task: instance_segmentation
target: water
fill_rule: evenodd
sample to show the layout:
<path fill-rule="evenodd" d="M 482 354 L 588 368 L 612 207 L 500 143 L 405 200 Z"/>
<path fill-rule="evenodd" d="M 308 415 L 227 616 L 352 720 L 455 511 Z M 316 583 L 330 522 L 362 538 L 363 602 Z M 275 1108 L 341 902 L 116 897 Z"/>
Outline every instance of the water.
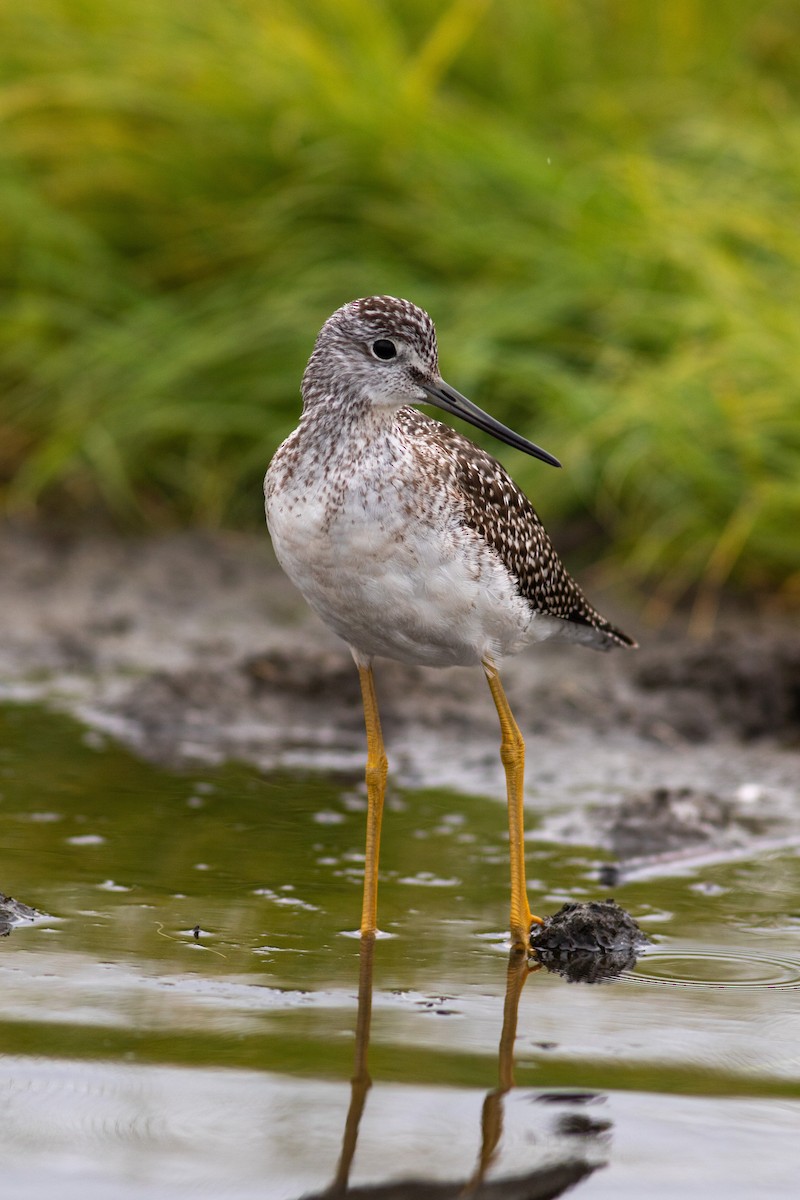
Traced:
<path fill-rule="evenodd" d="M 323 1192 L 337 1179 L 375 1195 L 397 1178 L 418 1181 L 405 1195 L 449 1195 L 527 1177 L 527 1192 L 511 1184 L 492 1195 L 557 1195 L 571 1182 L 582 1200 L 610 1197 L 795 1197 L 800 1156 L 800 857 L 790 849 L 619 885 L 613 891 L 655 941 L 635 970 L 614 985 L 567 985 L 556 975 L 508 973 L 505 817 L 500 803 L 437 792 L 391 793 L 384 825 L 379 939 L 373 964 L 364 964 L 353 931 L 359 916 L 365 795 L 359 780 L 294 774 L 265 777 L 242 765 L 176 774 L 148 765 L 61 717 L 26 707 L 0 708 L 1 889 L 48 914 L 0 941 L 0 1060 L 2 1196 L 69 1200 L 196 1197 L 281 1200 Z M 597 848 L 537 843 L 532 813 L 528 862 L 533 910 L 549 913 L 567 898 L 603 897 Z M 434 1193 L 420 1186 L 437 1181 L 454 1185 Z"/>

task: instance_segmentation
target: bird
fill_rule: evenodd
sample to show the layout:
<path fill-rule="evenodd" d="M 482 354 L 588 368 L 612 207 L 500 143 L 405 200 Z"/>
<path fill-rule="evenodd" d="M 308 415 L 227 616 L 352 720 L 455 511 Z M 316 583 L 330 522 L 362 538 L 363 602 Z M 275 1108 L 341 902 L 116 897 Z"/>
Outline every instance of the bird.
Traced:
<path fill-rule="evenodd" d="M 408 300 L 379 295 L 356 299 L 337 309 L 322 325 L 303 375 L 300 423 L 274 453 L 264 480 L 266 519 L 277 560 L 319 618 L 348 644 L 359 675 L 366 730 L 367 831 L 360 933 L 364 937 L 376 937 L 380 835 L 388 768 L 372 667 L 376 657 L 430 667 L 481 666 L 499 717 L 508 809 L 511 889 L 510 932 L 512 949 L 528 949 L 531 927 L 542 920 L 532 914 L 527 896 L 524 835 L 524 741 L 499 678 L 502 659 L 532 641 L 567 640 L 603 651 L 637 644 L 593 608 L 560 560 L 533 505 L 495 458 L 453 427 L 418 411 L 418 405 L 434 406 L 546 464 L 561 467 L 554 456 L 507 427 L 446 383 L 440 375 L 435 327 L 427 312 Z"/>

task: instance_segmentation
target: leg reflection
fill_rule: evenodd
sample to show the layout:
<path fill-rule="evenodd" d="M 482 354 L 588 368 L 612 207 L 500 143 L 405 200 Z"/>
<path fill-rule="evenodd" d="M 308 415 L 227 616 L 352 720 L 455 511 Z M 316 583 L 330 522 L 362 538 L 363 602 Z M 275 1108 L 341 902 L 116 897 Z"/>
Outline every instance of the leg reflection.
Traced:
<path fill-rule="evenodd" d="M 487 1094 L 483 1105 L 481 1125 L 481 1147 L 477 1167 L 465 1190 L 465 1194 L 469 1194 L 479 1186 L 494 1158 L 501 1138 L 503 1117 L 502 1100 L 514 1085 L 513 1073 L 514 1069 L 513 1049 L 516 1035 L 519 1002 L 528 974 L 540 969 L 539 964 L 529 965 L 526 953 L 512 949 L 508 963 L 502 1029 L 500 1041 L 498 1066 L 499 1086 Z"/>
<path fill-rule="evenodd" d="M 357 1144 L 359 1127 L 372 1082 L 368 1070 L 368 1054 L 372 1004 L 372 987 L 375 940 L 374 935 L 363 935 L 361 941 L 355 1060 L 350 1099 L 339 1162 L 334 1179 L 328 1189 L 305 1200 L 329 1200 L 347 1195 L 354 1200 L 459 1200 L 462 1196 L 475 1200 L 506 1200 L 511 1196 L 526 1200 L 554 1200 L 593 1171 L 597 1165 L 571 1153 L 563 1160 L 505 1180 L 486 1180 L 486 1175 L 496 1156 L 503 1129 L 503 1100 L 513 1086 L 513 1055 L 520 997 L 528 975 L 540 969 L 538 964 L 530 965 L 524 952 L 512 951 L 508 961 L 502 1030 L 499 1048 L 499 1085 L 487 1095 L 483 1105 L 481 1123 L 481 1145 L 476 1168 L 470 1180 L 446 1182 L 418 1177 L 409 1177 L 401 1162 L 387 1158 L 393 1181 L 349 1187 L 349 1181 Z M 402 1183 L 396 1179 L 399 1167 Z M 407 1151 L 413 1158 L 413 1147 Z"/>
<path fill-rule="evenodd" d="M 368 1053 L 371 1021 L 373 968 L 375 939 L 374 934 L 366 934 L 361 936 L 360 955 L 358 1001 L 354 1071 L 351 1082 L 351 1097 L 346 1121 L 341 1154 L 335 1177 L 328 1194 L 334 1196 L 345 1194 L 357 1143 L 359 1127 L 368 1092 L 372 1084 L 368 1071 Z"/>

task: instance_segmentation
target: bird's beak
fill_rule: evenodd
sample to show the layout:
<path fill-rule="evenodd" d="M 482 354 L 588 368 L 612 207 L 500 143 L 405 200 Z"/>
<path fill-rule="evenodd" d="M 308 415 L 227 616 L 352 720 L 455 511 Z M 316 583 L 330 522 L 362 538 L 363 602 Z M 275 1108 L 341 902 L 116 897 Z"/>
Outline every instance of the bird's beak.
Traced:
<path fill-rule="evenodd" d="M 507 427 L 482 410 L 442 380 L 432 383 L 423 383 L 419 385 L 427 395 L 430 403 L 468 422 L 472 425 L 514 448 L 522 451 L 555 467 L 560 467 L 561 463 L 555 457 Z"/>

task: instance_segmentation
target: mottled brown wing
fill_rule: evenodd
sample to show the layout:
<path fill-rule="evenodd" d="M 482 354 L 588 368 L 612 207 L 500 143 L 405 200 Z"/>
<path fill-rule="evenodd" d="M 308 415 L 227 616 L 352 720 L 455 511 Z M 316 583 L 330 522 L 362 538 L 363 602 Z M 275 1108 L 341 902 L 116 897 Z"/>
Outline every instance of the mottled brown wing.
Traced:
<path fill-rule="evenodd" d="M 410 434 L 435 444 L 460 494 L 465 522 L 491 546 L 516 581 L 520 594 L 528 600 L 535 612 L 559 618 L 574 625 L 591 629 L 596 634 L 591 643 L 598 649 L 635 646 L 635 641 L 614 626 L 592 607 L 559 558 L 532 504 L 497 461 L 459 432 L 410 408 L 403 408 L 397 417 Z"/>

